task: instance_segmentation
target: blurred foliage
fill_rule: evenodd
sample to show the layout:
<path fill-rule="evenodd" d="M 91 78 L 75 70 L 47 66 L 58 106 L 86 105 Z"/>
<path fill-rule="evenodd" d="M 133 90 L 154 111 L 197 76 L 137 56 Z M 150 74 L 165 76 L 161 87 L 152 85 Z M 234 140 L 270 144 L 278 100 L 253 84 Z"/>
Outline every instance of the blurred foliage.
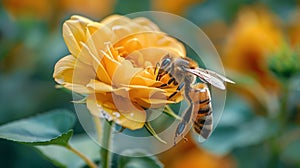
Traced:
<path fill-rule="evenodd" d="M 300 71 L 300 66 L 299 62 L 300 62 L 299 56 L 299 52 L 295 51 L 288 46 L 283 46 L 280 51 L 279 51 L 270 57 L 269 62 L 268 61 L 269 68 L 274 74 L 274 75 L 280 79 L 284 80 L 288 80 L 289 79 Z"/>
<path fill-rule="evenodd" d="M 191 139 L 188 143 L 181 143 L 172 149 L 159 156 L 165 166 L 179 168 L 188 165 L 192 167 L 271 167 L 300 167 L 300 77 L 299 73 L 300 19 L 300 2 L 295 0 L 287 1 L 255 0 L 205 1 L 188 0 L 184 1 L 134 0 L 101 0 L 97 1 L 89 0 L 42 0 L 38 1 L 2 0 L 0 4 L 0 108 L 0 125 L 52 109 L 63 108 L 74 111 L 71 101 L 71 95 L 56 89 L 52 78 L 53 68 L 57 60 L 68 53 L 61 35 L 62 22 L 72 14 L 79 14 L 99 20 L 113 13 L 126 14 L 146 10 L 160 10 L 180 15 L 190 20 L 204 30 L 215 45 L 223 60 L 228 74 L 237 84 L 233 86 L 229 86 L 226 107 L 220 122 L 210 139 L 202 144 L 197 143 L 197 135 L 192 135 L 195 142 Z M 35 150 L 28 146 L 17 144 L 4 140 L 0 140 L 1 155 L 0 162 L 1 167 L 54 167 L 45 157 L 61 162 L 66 161 L 65 165 L 69 165 L 68 158 L 77 157 L 56 146 L 40 146 Z M 70 143 L 80 149 L 94 160 L 96 153 L 94 144 L 82 135 L 83 131 L 78 121 L 74 129 L 74 136 Z M 138 161 L 134 159 L 124 161 L 125 167 L 138 166 L 144 163 L 148 164 L 161 165 L 155 158 L 146 158 Z M 161 117 L 153 127 L 159 131 L 159 125 L 165 121 Z M 68 167 L 83 166 L 79 160 Z M 115 156 L 117 160 L 122 161 L 123 157 Z M 192 55 L 192 51 L 187 52 Z"/>
<path fill-rule="evenodd" d="M 138 168 L 142 167 L 147 168 L 158 168 L 162 167 L 162 164 L 154 157 L 146 157 L 144 156 L 144 152 L 128 150 L 129 151 L 124 151 L 119 157 L 119 163 L 118 167 L 121 168 Z M 132 157 L 133 156 L 135 157 Z"/>

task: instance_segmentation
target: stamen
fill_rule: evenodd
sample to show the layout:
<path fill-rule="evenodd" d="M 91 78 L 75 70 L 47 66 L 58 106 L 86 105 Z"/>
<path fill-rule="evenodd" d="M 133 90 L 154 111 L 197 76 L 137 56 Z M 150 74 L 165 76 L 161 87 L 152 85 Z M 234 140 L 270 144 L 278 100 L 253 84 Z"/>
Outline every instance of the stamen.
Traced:
<path fill-rule="evenodd" d="M 113 59 L 113 55 L 110 48 L 112 48 L 112 45 L 110 41 L 104 43 L 106 48 L 107 52 L 109 52 L 110 55 Z"/>
<path fill-rule="evenodd" d="M 110 55 L 108 55 L 105 51 L 101 50 L 99 51 L 105 56 L 109 58 L 111 58 Z"/>

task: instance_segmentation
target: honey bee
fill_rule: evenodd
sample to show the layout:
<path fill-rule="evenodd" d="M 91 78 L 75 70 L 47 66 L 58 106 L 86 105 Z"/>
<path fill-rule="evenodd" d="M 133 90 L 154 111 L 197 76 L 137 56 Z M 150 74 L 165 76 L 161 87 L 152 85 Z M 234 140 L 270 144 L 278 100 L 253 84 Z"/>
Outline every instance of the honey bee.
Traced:
<path fill-rule="evenodd" d="M 187 128 L 188 123 L 192 120 L 194 121 L 193 127 L 195 132 L 205 139 L 209 137 L 212 131 L 213 127 L 213 119 L 210 90 L 206 84 L 207 83 L 221 90 L 226 90 L 224 82 L 233 83 L 233 81 L 213 71 L 199 68 L 196 62 L 189 58 L 174 57 L 167 55 L 155 66 L 156 80 L 158 81 L 165 75 L 169 75 L 170 77 L 169 81 L 160 87 L 165 87 L 173 84 L 177 86 L 176 92 L 172 93 L 167 99 L 170 100 L 179 92 L 184 91 L 184 96 L 188 103 L 188 107 L 183 114 L 182 120 L 178 125 L 176 131 L 174 139 L 174 144 L 178 143 L 177 142 L 177 138 L 184 135 L 183 134 Z M 195 83 L 197 77 L 203 82 L 199 83 Z"/>

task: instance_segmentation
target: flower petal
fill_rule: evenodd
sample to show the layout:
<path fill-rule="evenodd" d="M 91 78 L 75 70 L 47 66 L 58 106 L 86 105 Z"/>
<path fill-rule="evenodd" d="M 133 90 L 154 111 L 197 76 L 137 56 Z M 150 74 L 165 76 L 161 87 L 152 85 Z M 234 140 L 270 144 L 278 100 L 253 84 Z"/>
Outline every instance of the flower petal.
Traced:
<path fill-rule="evenodd" d="M 99 55 L 103 53 L 99 52 L 102 50 L 105 50 L 106 44 L 107 42 L 111 42 L 112 43 L 117 40 L 117 37 L 113 32 L 107 25 L 99 23 L 98 25 L 97 23 L 98 30 L 95 31 L 88 40 L 87 45 L 92 48 L 93 48 L 92 52 L 97 52 Z"/>
<path fill-rule="evenodd" d="M 101 93 L 101 92 L 103 93 L 108 92 L 112 92 L 113 90 L 112 86 L 105 83 L 101 82 L 97 80 L 93 80 L 93 78 L 87 85 L 87 87 L 92 89 L 97 93 Z"/>
<path fill-rule="evenodd" d="M 120 65 L 115 69 L 114 73 L 112 73 L 112 77 L 113 85 L 114 85 L 119 88 L 120 84 L 125 85 L 129 85 L 132 79 L 138 72 L 142 71 L 142 68 L 137 68 L 133 67 L 132 63 L 130 61 L 126 60 L 123 60 Z"/>
<path fill-rule="evenodd" d="M 124 16 L 118 15 L 111 15 L 107 17 L 101 21 L 101 23 L 106 25 L 111 28 L 116 25 L 124 25 L 130 22 L 130 19 Z"/>
<path fill-rule="evenodd" d="M 149 66 L 149 62 L 154 68 L 158 62 L 165 56 L 171 53 L 166 49 L 154 47 L 149 47 L 147 48 L 140 49 L 132 52 L 125 58 L 134 62 L 134 63 L 136 67 L 141 67 L 145 68 Z"/>
<path fill-rule="evenodd" d="M 174 101 L 165 100 L 159 99 L 153 99 L 141 98 L 137 100 L 137 103 L 143 107 L 151 109 L 152 108 L 156 109 L 159 108 L 164 107 L 165 105 L 174 103 Z"/>
<path fill-rule="evenodd" d="M 112 27 L 112 32 L 113 30 L 114 34 L 116 34 L 119 39 L 124 37 L 132 33 L 134 33 L 127 27 L 119 25 L 116 25 Z"/>
<path fill-rule="evenodd" d="M 111 120 L 115 121 L 118 124 L 129 129 L 133 130 L 142 128 L 146 119 L 146 112 L 142 109 L 140 109 L 134 106 L 130 106 L 128 102 L 124 102 L 123 100 L 118 97 L 113 98 L 112 96 L 101 94 L 98 94 L 94 95 L 89 95 L 87 99 L 87 106 L 91 113 L 96 116 L 100 117 L 104 116 L 100 114 L 102 113 L 106 113 L 106 117 Z M 118 109 L 114 108 L 108 108 L 104 105 L 106 104 L 113 103 L 114 98 L 117 103 L 114 104 L 119 104 Z M 111 107 L 115 107 L 113 106 L 108 106 Z M 125 110 L 127 111 L 122 111 Z M 123 112 L 118 112 L 121 111 Z"/>
<path fill-rule="evenodd" d="M 164 33 L 160 32 L 141 32 L 139 33 L 132 34 L 120 40 L 114 44 L 115 49 L 116 48 L 121 48 L 120 53 L 130 54 L 134 51 L 144 48 L 151 48 L 149 47 L 156 48 L 162 48 L 169 52 L 172 55 L 184 57 L 186 54 L 185 50 L 183 45 L 175 39 L 168 36 Z M 135 43 L 132 42 L 133 39 Z"/>
<path fill-rule="evenodd" d="M 152 31 L 150 30 L 155 31 L 159 31 L 159 27 L 148 19 L 143 17 L 140 17 L 132 19 L 132 21 L 142 26 L 147 30 Z"/>
<path fill-rule="evenodd" d="M 79 16 L 75 16 L 77 15 L 73 16 L 72 15 L 71 19 L 66 21 L 63 25 L 63 36 L 67 46 L 72 55 L 74 55 L 76 58 L 79 53 L 81 48 L 79 42 L 84 42 L 87 40 L 86 37 L 86 25 L 92 22 L 92 21 L 86 18 Z"/>
<path fill-rule="evenodd" d="M 68 55 L 70 56 L 66 56 L 59 60 L 55 65 L 54 70 L 53 77 L 57 83 L 62 84 L 66 82 L 67 82 L 71 83 L 73 79 L 73 75 L 74 67 L 76 60 L 72 55 Z"/>
<path fill-rule="evenodd" d="M 81 94 L 89 94 L 93 93 L 93 90 L 90 89 L 85 86 L 80 84 L 66 83 L 62 86 L 65 88 L 73 91 L 74 92 Z"/>
<path fill-rule="evenodd" d="M 57 83 L 61 84 L 68 83 L 87 84 L 90 80 L 91 78 L 95 78 L 96 74 L 95 73 L 91 67 L 77 60 L 74 56 L 70 55 L 64 57 L 56 63 L 53 76 L 55 79 Z"/>

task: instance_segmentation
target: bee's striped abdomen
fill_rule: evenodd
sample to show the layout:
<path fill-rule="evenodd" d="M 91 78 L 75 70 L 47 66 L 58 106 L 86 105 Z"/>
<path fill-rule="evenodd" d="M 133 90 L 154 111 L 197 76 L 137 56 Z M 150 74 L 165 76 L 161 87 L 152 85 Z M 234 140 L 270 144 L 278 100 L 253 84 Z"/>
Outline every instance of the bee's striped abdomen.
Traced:
<path fill-rule="evenodd" d="M 209 90 L 206 84 L 202 83 L 199 83 L 195 85 L 190 93 L 190 97 L 194 101 L 191 103 L 193 107 L 193 117 L 194 125 L 193 125 L 195 132 L 196 132 L 206 139 L 208 138 L 212 131 L 213 122 L 212 113 L 211 98 Z"/>

